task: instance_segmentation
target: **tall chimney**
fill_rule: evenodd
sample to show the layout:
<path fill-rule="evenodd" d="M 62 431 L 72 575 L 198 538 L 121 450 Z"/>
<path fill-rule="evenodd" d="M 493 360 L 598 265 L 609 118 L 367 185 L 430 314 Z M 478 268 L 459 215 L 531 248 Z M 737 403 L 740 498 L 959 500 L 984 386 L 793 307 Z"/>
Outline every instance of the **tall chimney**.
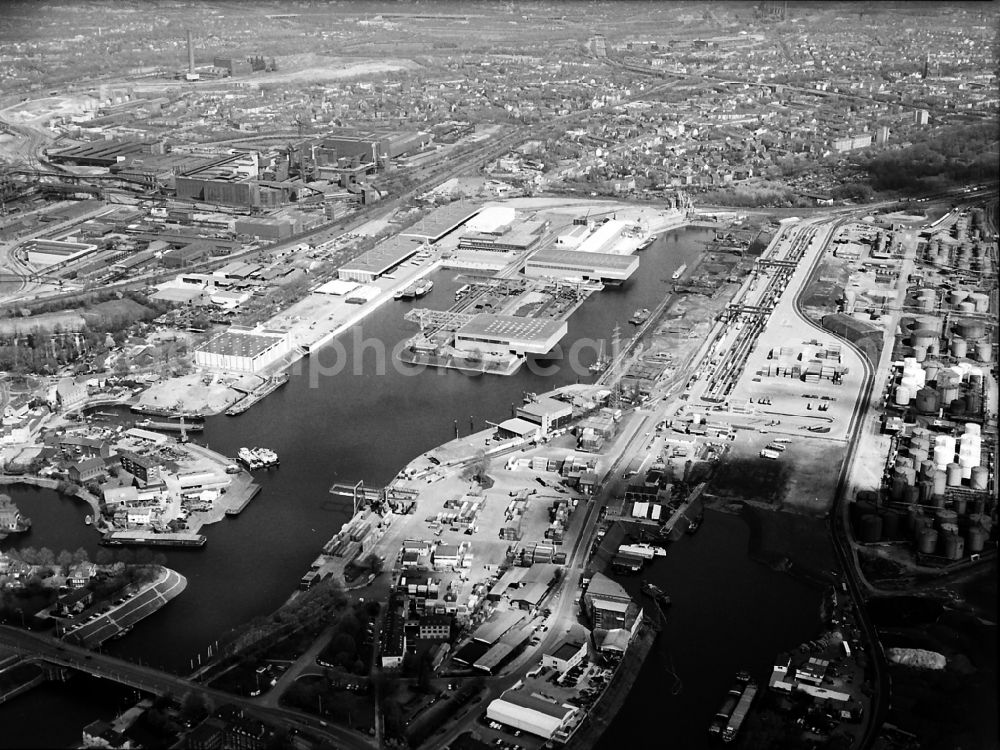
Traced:
<path fill-rule="evenodd" d="M 189 62 L 189 73 L 195 73 L 195 62 L 191 31 L 188 29 L 187 34 L 188 60 Z"/>

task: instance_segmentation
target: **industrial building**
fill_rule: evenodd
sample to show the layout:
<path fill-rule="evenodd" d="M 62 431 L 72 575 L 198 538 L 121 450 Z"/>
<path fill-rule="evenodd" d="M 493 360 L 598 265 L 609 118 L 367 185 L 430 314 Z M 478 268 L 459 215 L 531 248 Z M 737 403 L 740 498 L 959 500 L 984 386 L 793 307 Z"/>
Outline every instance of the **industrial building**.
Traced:
<path fill-rule="evenodd" d="M 560 644 L 553 650 L 543 654 L 541 661 L 542 667 L 549 667 L 560 673 L 565 672 L 583 661 L 588 652 L 586 641 L 578 641 L 566 640 Z"/>
<path fill-rule="evenodd" d="M 242 329 L 235 326 L 213 338 L 195 350 L 195 364 L 201 367 L 246 373 L 259 373 L 289 353 L 291 349 L 287 335 L 277 331 Z"/>
<path fill-rule="evenodd" d="M 620 285 L 633 275 L 639 265 L 639 258 L 635 256 L 588 252 L 550 248 L 537 251 L 526 260 L 523 273 L 530 278 L 552 278 L 579 281 L 598 281 L 610 285 Z"/>
<path fill-rule="evenodd" d="M 540 426 L 542 434 L 547 434 L 553 430 L 563 428 L 572 420 L 572 405 L 547 396 L 541 396 L 527 402 L 516 410 L 516 416 L 521 419 Z"/>
<path fill-rule="evenodd" d="M 567 322 L 548 319 L 540 319 L 479 313 L 456 330 L 454 348 L 464 351 L 474 351 L 491 354 L 513 354 L 522 357 L 529 353 L 542 354 L 550 352 L 566 333 L 568 329 Z"/>
<path fill-rule="evenodd" d="M 492 701 L 487 708 L 487 719 L 498 722 L 549 740 L 567 727 L 580 708 L 545 697 L 538 693 L 529 693 L 524 689 L 511 689 L 504 692 L 501 697 Z"/>
<path fill-rule="evenodd" d="M 630 629 L 637 619 L 638 609 L 624 588 L 601 573 L 596 573 L 589 584 L 584 596 L 585 608 L 590 614 L 594 628 L 610 630 L 620 628 Z"/>
<path fill-rule="evenodd" d="M 338 279 L 346 281 L 354 281 L 362 283 L 369 283 L 392 270 L 419 252 L 422 246 L 411 239 L 398 236 L 389 239 L 345 264 L 338 271 Z"/>
<path fill-rule="evenodd" d="M 98 245 L 54 240 L 35 239 L 21 244 L 20 249 L 25 252 L 28 263 L 35 266 L 42 267 L 52 266 L 83 257 L 92 253 L 98 249 Z"/>

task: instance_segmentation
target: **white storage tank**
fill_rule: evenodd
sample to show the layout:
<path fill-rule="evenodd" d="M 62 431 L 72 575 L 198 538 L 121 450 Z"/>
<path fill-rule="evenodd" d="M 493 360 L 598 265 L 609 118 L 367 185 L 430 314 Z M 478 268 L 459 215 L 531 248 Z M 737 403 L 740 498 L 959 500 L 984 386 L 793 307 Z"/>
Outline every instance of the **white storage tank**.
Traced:
<path fill-rule="evenodd" d="M 967 354 L 967 345 L 965 339 L 954 337 L 951 342 L 951 356 L 958 358 L 964 358 Z"/>
<path fill-rule="evenodd" d="M 896 388 L 894 402 L 898 406 L 904 406 L 909 404 L 913 397 L 914 392 L 904 385 L 901 384 Z"/>
<path fill-rule="evenodd" d="M 970 478 L 970 485 L 973 490 L 984 491 L 988 489 L 989 475 L 989 469 L 985 466 L 980 465 L 972 468 Z"/>

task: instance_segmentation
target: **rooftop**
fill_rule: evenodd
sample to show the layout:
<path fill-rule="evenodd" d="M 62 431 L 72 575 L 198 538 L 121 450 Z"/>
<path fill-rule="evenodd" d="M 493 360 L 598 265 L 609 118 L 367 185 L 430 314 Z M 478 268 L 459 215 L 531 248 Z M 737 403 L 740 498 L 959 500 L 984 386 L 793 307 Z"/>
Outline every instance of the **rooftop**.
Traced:
<path fill-rule="evenodd" d="M 540 319 L 479 313 L 459 328 L 456 333 L 461 336 L 472 337 L 497 337 L 505 339 L 532 340 L 544 341 L 555 335 L 559 334 L 565 325 L 563 322 L 547 319 Z"/>
<path fill-rule="evenodd" d="M 527 264 L 557 264 L 587 268 L 608 268 L 623 271 L 627 270 L 639 261 L 637 257 L 630 255 L 621 255 L 593 252 L 585 252 L 552 248 L 546 248 L 535 253 L 527 260 Z"/>
<path fill-rule="evenodd" d="M 385 272 L 402 262 L 419 251 L 422 246 L 411 239 L 401 236 L 391 238 L 347 263 L 339 271 L 355 271 L 368 272 L 377 275 Z"/>
<path fill-rule="evenodd" d="M 232 356 L 255 357 L 279 343 L 280 336 L 274 334 L 254 333 L 230 329 L 216 336 L 200 347 L 201 351 L 208 353 Z"/>

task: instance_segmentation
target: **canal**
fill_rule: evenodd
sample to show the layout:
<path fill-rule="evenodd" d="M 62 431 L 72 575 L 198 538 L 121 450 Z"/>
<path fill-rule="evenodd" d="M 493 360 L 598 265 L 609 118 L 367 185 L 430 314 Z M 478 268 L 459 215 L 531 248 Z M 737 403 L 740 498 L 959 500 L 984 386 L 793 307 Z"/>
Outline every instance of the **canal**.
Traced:
<path fill-rule="evenodd" d="M 387 352 L 417 330 L 401 317 L 413 305 L 447 309 L 464 281 L 456 271 L 444 269 L 434 273 L 435 291 L 418 302 L 391 301 L 370 315 L 359 328 L 301 363 L 286 385 L 240 417 L 211 417 L 198 440 L 225 454 L 234 456 L 240 446 L 266 446 L 280 453 L 281 468 L 256 474 L 263 490 L 242 514 L 204 529 L 209 541 L 203 549 L 167 551 L 168 564 L 188 578 L 187 591 L 122 639 L 107 645 L 110 652 L 180 673 L 188 672 L 198 654 L 239 624 L 282 605 L 323 545 L 349 516 L 349 504 L 328 494 L 331 483 L 364 481 L 369 486 L 385 485 L 410 459 L 453 437 L 456 419 L 462 435 L 508 417 L 525 392 L 542 392 L 564 384 L 592 381 L 593 375 L 553 358 L 550 373 L 524 368 L 512 377 L 472 376 L 452 371 L 414 369 L 393 362 Z M 785 578 L 751 562 L 746 558 L 745 527 L 728 515 L 672 549 L 670 558 L 656 563 L 666 577 L 664 586 L 677 604 L 659 644 L 671 643 L 685 689 L 674 699 L 662 690 L 664 667 L 651 656 L 622 715 L 633 717 L 622 733 L 639 726 L 640 713 L 662 720 L 666 709 L 652 698 L 678 704 L 670 734 L 711 716 L 735 669 L 768 663 L 779 641 L 789 647 L 813 635 L 818 608 Z M 594 295 L 572 316 L 563 346 L 568 350 L 575 341 L 608 339 L 616 322 L 625 338 L 635 330 L 627 322 L 637 308 L 655 308 L 674 269 L 697 261 L 713 231 L 689 228 L 666 233 L 642 254 L 639 272 L 623 287 Z M 31 533 L 3 541 L 3 548 L 26 546 L 96 550 L 97 534 L 82 524 L 87 507 L 49 491 L 10 486 L 6 490 L 35 523 Z M 67 726 L 27 724 L 16 718 L 48 695 L 40 690 L 0 707 L 0 719 L 11 735 L 4 740 L 45 746 L 80 740 L 46 733 L 69 732 Z M 580 360 L 584 366 L 597 356 L 589 347 Z M 335 356 L 342 346 L 347 360 Z M 606 741 L 618 735 L 614 726 Z"/>

